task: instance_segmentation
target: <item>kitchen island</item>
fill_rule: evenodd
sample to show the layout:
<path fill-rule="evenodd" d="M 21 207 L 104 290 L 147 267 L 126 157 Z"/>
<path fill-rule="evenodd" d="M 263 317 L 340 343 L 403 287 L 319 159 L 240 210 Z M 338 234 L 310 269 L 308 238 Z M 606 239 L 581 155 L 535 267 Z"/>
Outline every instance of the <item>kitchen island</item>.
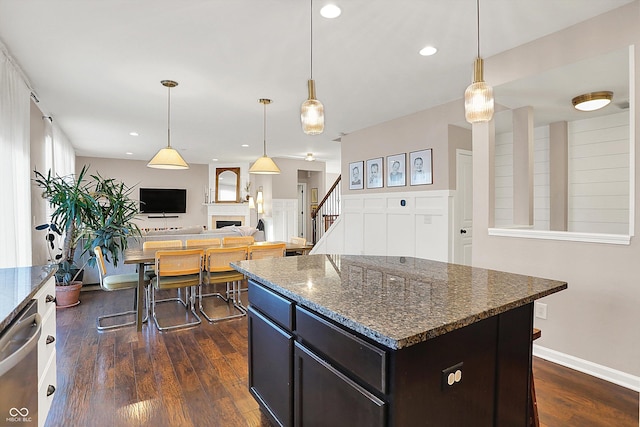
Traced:
<path fill-rule="evenodd" d="M 564 282 L 408 257 L 350 256 L 343 255 L 313 255 L 309 256 L 237 262 L 234 267 L 249 277 L 249 388 L 264 412 L 277 425 L 424 426 L 526 426 L 528 421 L 534 300 L 567 288 Z"/>

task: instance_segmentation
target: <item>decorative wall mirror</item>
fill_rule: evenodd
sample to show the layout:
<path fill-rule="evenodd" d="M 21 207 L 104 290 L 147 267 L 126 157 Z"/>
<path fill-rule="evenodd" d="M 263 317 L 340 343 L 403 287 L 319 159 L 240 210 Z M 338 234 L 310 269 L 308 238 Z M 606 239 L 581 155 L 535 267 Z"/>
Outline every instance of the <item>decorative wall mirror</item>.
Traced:
<path fill-rule="evenodd" d="M 216 168 L 215 185 L 216 185 L 215 202 L 218 203 L 240 203 L 240 167 L 234 167 L 232 168 Z"/>

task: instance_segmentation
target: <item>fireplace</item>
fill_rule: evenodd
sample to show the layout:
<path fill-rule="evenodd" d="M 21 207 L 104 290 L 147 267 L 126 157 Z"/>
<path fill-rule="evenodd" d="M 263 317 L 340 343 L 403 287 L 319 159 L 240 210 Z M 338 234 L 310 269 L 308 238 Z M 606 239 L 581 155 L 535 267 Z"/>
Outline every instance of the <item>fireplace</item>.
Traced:
<path fill-rule="evenodd" d="M 240 226 L 242 225 L 242 221 L 238 220 L 239 221 L 233 220 L 216 220 L 215 225 L 216 223 L 216 229 L 222 228 L 228 226 Z"/>

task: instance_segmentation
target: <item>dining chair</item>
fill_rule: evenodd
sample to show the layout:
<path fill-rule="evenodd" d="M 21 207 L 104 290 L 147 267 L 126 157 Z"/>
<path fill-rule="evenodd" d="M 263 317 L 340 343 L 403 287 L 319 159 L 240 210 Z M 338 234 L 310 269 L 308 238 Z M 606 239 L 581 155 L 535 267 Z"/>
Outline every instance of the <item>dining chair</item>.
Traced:
<path fill-rule="evenodd" d="M 151 279 L 152 290 L 151 295 L 151 313 L 157 328 L 162 331 L 199 325 L 202 321 L 196 312 L 194 288 L 198 287 L 202 281 L 202 270 L 204 253 L 204 249 L 180 249 L 178 250 L 158 250 L 155 255 L 155 268 L 156 276 Z M 191 322 L 187 321 L 169 326 L 161 326 L 156 313 L 156 304 L 161 303 L 172 302 L 174 301 L 185 307 L 187 316 L 191 312 L 197 320 Z M 179 289 L 178 297 L 157 300 L 156 292 L 170 289 Z M 183 288 L 185 296 L 183 301 L 180 293 Z"/>
<path fill-rule="evenodd" d="M 219 238 L 210 238 L 208 239 L 187 239 L 186 242 L 186 246 L 187 248 L 194 247 L 206 247 L 204 246 L 213 247 L 220 246 L 221 244 L 221 239 Z"/>
<path fill-rule="evenodd" d="M 132 289 L 137 292 L 138 282 L 138 273 L 106 275 L 106 267 L 103 253 L 100 246 L 96 246 L 94 249 L 99 275 L 101 288 L 106 291 L 115 291 Z M 136 309 L 128 311 L 100 316 L 97 317 L 97 330 L 102 331 L 136 324 Z M 109 325 L 103 325 L 102 322 L 105 319 L 116 318 L 129 315 L 135 315 L 132 321 L 121 323 L 116 323 Z M 149 301 L 147 293 L 146 303 L 147 307 L 145 317 L 142 322 L 148 321 L 148 311 Z M 147 278 L 144 284 L 146 290 L 150 282 Z M 134 309 L 135 307 L 135 298 L 134 300 Z"/>
<path fill-rule="evenodd" d="M 143 250 L 163 248 L 182 248 L 183 244 L 181 240 L 159 240 L 155 241 L 147 241 L 143 242 Z M 155 270 L 153 265 L 150 265 L 145 268 L 145 276 L 150 279 L 155 277 Z"/>
<path fill-rule="evenodd" d="M 289 240 L 290 243 L 296 245 L 302 246 L 306 246 L 307 243 L 305 238 L 304 237 L 300 237 L 292 236 Z M 306 251 L 306 249 L 299 249 L 297 250 L 293 250 L 287 251 L 287 255 L 304 255 Z"/>
<path fill-rule="evenodd" d="M 248 245 L 252 244 L 256 241 L 255 240 L 253 236 L 226 236 L 228 237 L 223 237 L 223 245 L 232 244 L 244 244 Z"/>
<path fill-rule="evenodd" d="M 205 255 L 203 286 L 199 287 L 199 309 L 203 316 L 210 322 L 217 321 L 239 317 L 246 315 L 246 310 L 240 300 L 239 282 L 244 279 L 244 275 L 231 268 L 230 263 L 247 259 L 248 248 L 244 245 L 243 247 L 211 248 L 207 249 Z M 227 316 L 217 316 L 207 313 L 203 305 L 203 297 L 213 297 L 221 299 L 229 305 L 230 299 L 232 303 L 232 308 Z M 216 285 L 222 283 L 226 284 L 226 295 L 216 292 L 204 294 L 203 289 L 205 285 Z M 233 309 L 237 310 L 239 313 L 233 315 Z M 232 284 L 231 295 L 229 286 L 230 282 Z"/>
<path fill-rule="evenodd" d="M 248 248 L 248 259 L 252 260 L 259 259 L 282 257 L 285 256 L 286 247 L 286 243 L 267 243 L 269 244 L 251 245 Z"/>

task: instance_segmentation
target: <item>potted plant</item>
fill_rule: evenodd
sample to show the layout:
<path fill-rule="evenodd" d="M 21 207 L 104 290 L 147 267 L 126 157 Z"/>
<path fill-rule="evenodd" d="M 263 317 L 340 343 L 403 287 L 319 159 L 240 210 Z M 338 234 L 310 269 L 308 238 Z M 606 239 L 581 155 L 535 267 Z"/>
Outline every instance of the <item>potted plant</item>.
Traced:
<path fill-rule="evenodd" d="M 49 258 L 58 262 L 58 270 L 56 274 L 56 284 L 61 287 L 75 287 L 83 269 L 88 264 L 95 267 L 94 246 L 101 246 L 107 262 L 112 262 L 116 267 L 122 253 L 127 247 L 127 237 L 140 235 L 140 230 L 132 221 L 138 213 L 137 203 L 130 198 L 132 190 L 123 183 L 97 174 L 85 179 L 89 168 L 85 165 L 77 176 L 52 176 L 50 170 L 46 176 L 34 170 L 36 184 L 43 189 L 43 197 L 47 199 L 54 209 L 51 218 L 52 224 L 44 224 L 35 228 L 48 231 L 46 237 L 50 250 L 55 248 L 54 242 L 56 234 L 63 236 L 62 253 Z M 88 252 L 89 256 L 81 268 L 74 264 L 76 247 L 83 241 L 83 255 Z M 57 297 L 58 304 L 62 306 L 61 299 Z M 60 289 L 61 293 L 70 289 Z M 67 305 L 77 305 L 76 301 Z"/>

